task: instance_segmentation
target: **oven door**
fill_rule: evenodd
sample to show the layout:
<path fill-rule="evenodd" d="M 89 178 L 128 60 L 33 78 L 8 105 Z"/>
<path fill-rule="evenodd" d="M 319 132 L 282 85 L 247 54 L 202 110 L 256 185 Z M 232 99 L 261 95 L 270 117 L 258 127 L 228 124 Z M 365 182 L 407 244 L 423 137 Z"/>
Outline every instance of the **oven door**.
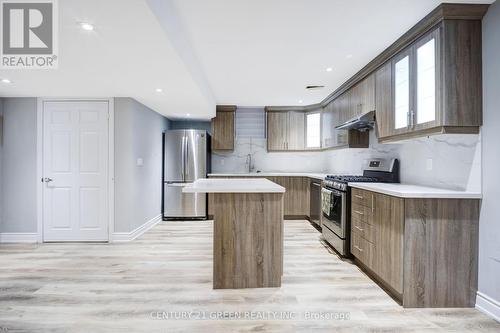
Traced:
<path fill-rule="evenodd" d="M 324 188 L 322 190 L 322 220 L 323 226 L 325 226 L 333 232 L 339 237 L 343 239 L 346 237 L 346 204 L 347 196 L 346 192 L 339 191 L 334 189 Z"/>

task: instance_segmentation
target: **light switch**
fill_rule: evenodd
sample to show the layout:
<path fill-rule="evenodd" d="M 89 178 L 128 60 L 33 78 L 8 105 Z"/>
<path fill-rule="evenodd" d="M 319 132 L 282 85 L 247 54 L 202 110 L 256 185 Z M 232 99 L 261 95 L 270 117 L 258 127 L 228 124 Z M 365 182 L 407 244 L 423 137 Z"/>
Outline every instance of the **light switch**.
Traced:
<path fill-rule="evenodd" d="M 144 164 L 144 162 L 142 158 L 138 158 L 136 162 L 136 164 L 138 167 L 142 167 Z"/>

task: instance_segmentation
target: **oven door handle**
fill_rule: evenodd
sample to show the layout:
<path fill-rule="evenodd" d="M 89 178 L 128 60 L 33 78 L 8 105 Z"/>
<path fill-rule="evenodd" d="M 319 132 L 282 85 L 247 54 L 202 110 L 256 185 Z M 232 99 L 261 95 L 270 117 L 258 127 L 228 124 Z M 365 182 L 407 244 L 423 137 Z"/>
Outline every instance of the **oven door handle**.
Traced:
<path fill-rule="evenodd" d="M 326 191 L 342 197 L 344 197 L 346 193 L 344 192 L 339 191 L 337 190 L 324 187 L 323 189 Z"/>

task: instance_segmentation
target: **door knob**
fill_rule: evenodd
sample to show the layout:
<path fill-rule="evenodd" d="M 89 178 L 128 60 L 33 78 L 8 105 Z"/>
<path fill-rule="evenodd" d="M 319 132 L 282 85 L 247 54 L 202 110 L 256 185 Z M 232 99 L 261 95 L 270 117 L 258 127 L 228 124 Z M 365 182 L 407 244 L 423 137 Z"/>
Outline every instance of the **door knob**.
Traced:
<path fill-rule="evenodd" d="M 53 179 L 46 177 L 48 178 L 44 178 L 44 182 L 48 183 L 53 181 Z"/>

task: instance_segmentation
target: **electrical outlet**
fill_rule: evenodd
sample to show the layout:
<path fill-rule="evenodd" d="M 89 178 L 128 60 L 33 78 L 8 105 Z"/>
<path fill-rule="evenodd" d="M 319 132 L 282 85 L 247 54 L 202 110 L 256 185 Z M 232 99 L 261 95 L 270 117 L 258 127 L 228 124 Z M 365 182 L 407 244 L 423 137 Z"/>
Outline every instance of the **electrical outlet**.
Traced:
<path fill-rule="evenodd" d="M 138 167 L 142 167 L 144 164 L 144 162 L 142 158 L 138 158 L 136 162 L 136 164 Z"/>
<path fill-rule="evenodd" d="M 225 163 L 225 159 L 224 158 L 220 160 L 220 165 L 224 165 Z"/>
<path fill-rule="evenodd" d="M 426 170 L 428 171 L 432 171 L 433 167 L 433 159 L 430 158 L 426 160 Z"/>

